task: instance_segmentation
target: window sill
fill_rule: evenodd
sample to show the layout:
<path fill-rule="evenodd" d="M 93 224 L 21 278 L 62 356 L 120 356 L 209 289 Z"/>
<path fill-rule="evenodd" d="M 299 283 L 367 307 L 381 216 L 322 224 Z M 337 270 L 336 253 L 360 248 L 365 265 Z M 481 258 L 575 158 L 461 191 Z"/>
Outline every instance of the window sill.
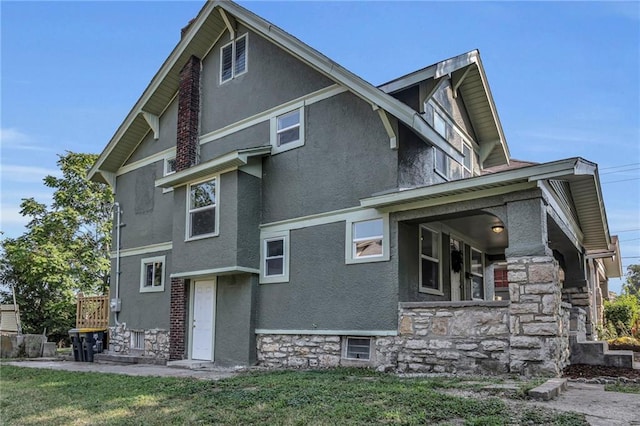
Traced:
<path fill-rule="evenodd" d="M 148 288 L 140 288 L 140 293 L 151 293 L 164 292 L 164 286 L 160 286 L 162 287 Z"/>
<path fill-rule="evenodd" d="M 444 292 L 442 290 L 425 288 L 420 287 L 418 291 L 421 293 L 429 294 L 434 295 L 440 296 L 444 296 Z"/>
<path fill-rule="evenodd" d="M 375 256 L 360 258 L 347 258 L 345 261 L 346 264 L 352 264 L 371 263 L 388 261 L 390 260 L 389 256 L 383 256 Z"/>
<path fill-rule="evenodd" d="M 259 284 L 280 284 L 289 283 L 289 278 L 285 276 L 271 277 L 267 277 L 261 276 L 259 282 Z"/>
<path fill-rule="evenodd" d="M 219 236 L 219 232 L 214 233 L 206 234 L 186 238 L 185 241 L 186 242 L 196 241 L 204 239 L 217 237 Z"/>

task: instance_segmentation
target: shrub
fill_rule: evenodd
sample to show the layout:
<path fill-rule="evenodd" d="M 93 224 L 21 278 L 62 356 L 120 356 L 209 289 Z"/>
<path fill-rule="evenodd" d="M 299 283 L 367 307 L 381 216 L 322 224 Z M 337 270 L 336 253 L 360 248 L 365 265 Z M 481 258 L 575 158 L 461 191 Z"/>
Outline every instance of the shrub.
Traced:
<path fill-rule="evenodd" d="M 635 296 L 625 295 L 617 298 L 612 302 L 605 302 L 604 311 L 604 315 L 606 327 L 611 334 L 615 333 L 617 335 L 611 337 L 622 336 L 630 336 L 632 328 L 634 328 L 640 315 L 640 304 Z"/>

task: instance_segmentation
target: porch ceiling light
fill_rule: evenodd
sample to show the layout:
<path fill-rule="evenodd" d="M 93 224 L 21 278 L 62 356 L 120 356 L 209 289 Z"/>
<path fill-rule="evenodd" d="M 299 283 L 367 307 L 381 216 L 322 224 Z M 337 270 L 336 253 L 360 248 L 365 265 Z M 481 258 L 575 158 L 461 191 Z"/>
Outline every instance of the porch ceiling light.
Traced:
<path fill-rule="evenodd" d="M 491 229 L 494 233 L 498 234 L 504 231 L 504 226 L 502 225 L 493 225 L 491 228 Z"/>

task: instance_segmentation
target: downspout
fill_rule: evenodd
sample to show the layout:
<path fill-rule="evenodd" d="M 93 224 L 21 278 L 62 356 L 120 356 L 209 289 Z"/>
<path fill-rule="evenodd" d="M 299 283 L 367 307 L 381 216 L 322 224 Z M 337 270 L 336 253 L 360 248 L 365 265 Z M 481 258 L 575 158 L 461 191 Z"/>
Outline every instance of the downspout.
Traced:
<path fill-rule="evenodd" d="M 119 326 L 118 316 L 120 309 L 119 287 L 120 279 L 120 251 L 121 245 L 120 241 L 121 233 L 121 214 L 120 205 L 117 201 L 114 204 L 116 216 L 116 264 L 115 287 L 115 302 L 114 317 L 115 325 Z"/>

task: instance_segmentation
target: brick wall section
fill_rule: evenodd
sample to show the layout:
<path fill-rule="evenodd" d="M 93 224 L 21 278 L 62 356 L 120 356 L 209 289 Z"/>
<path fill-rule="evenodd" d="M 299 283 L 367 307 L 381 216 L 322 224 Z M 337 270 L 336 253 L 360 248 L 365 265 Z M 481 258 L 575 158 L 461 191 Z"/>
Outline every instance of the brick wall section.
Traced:
<path fill-rule="evenodd" d="M 169 360 L 180 360 L 185 358 L 186 306 L 186 287 L 184 279 L 177 279 L 173 278 L 171 282 L 170 321 L 169 346 Z"/>
<path fill-rule="evenodd" d="M 176 170 L 179 171 L 189 168 L 197 163 L 198 149 L 199 116 L 200 112 L 200 84 L 201 62 L 199 58 L 191 56 L 181 71 L 180 76 L 177 127 L 176 156 Z"/>

